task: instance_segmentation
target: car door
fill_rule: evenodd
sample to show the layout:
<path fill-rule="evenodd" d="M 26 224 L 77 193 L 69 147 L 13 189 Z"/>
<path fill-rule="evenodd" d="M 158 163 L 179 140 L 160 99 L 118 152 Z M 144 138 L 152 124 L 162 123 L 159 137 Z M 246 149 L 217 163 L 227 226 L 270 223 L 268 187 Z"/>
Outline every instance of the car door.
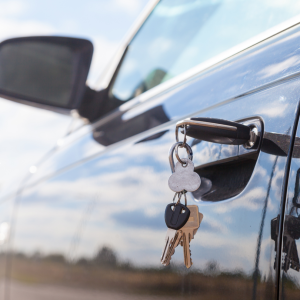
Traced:
<path fill-rule="evenodd" d="M 298 114 L 299 90 L 299 66 L 297 42 L 300 28 L 295 25 L 283 27 L 238 48 L 211 60 L 203 62 L 194 70 L 184 73 L 186 65 L 178 60 L 179 52 L 178 48 L 168 62 L 168 55 L 159 57 L 163 63 L 177 62 L 166 67 L 169 73 L 155 66 L 151 68 L 144 62 L 145 74 L 136 72 L 135 58 L 141 55 L 141 46 L 146 39 L 130 45 L 111 83 L 109 98 L 113 103 L 124 104 L 62 142 L 62 147 L 47 160 L 22 188 L 14 200 L 14 211 L 7 267 L 7 294 L 12 299 L 97 299 L 101 298 L 132 299 L 210 298 L 235 299 L 276 299 L 279 275 L 276 265 L 276 253 L 271 232 L 271 221 L 281 214 L 289 165 L 289 155 Z M 193 147 L 195 171 L 203 178 L 200 190 L 187 195 L 188 205 L 196 205 L 204 218 L 190 246 L 193 264 L 189 270 L 184 266 L 182 246 L 178 246 L 168 267 L 162 266 L 160 262 L 166 230 L 164 219 L 165 206 L 172 201 L 174 194 L 166 184 L 171 173 L 168 156 L 169 147 L 175 143 L 175 123 L 190 117 L 218 118 L 256 126 L 260 142 L 253 148 L 211 143 L 190 138 L 186 141 Z M 203 25 L 219 8 L 214 2 L 203 9 L 203 4 L 178 7 L 165 1 L 167 5 L 157 7 L 156 14 L 179 15 L 179 9 L 192 12 L 185 20 L 197 18 L 197 12 L 202 11 Z M 142 27 L 138 34 L 150 32 L 151 24 L 158 22 L 156 18 Z M 196 31 L 190 31 L 191 39 L 196 35 Z M 171 25 L 179 21 L 173 18 Z M 154 38 L 160 33 L 156 29 Z"/>

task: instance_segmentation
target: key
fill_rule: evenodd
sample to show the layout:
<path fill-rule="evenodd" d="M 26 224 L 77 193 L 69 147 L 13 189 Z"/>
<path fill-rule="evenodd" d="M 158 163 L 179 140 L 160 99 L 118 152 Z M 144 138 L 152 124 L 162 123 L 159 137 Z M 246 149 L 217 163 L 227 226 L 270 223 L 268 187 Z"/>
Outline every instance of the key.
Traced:
<path fill-rule="evenodd" d="M 203 214 L 199 213 L 198 210 L 198 206 L 196 205 L 192 205 L 187 207 L 190 209 L 190 215 L 189 219 L 185 225 L 178 231 L 180 231 L 182 236 L 181 241 L 181 245 L 183 246 L 184 258 L 184 262 L 187 268 L 190 268 L 192 265 L 191 253 L 190 248 L 190 243 L 197 231 L 203 218 Z"/>
<path fill-rule="evenodd" d="M 188 220 L 190 215 L 190 211 L 189 208 L 184 205 L 180 203 L 179 203 L 175 205 L 175 203 L 171 203 L 167 205 L 165 212 L 165 220 L 167 227 L 173 229 L 177 230 L 181 228 L 185 225 Z"/>
<path fill-rule="evenodd" d="M 175 252 L 175 249 L 179 244 L 181 240 L 182 236 L 180 231 L 177 231 L 173 240 L 170 245 L 167 253 L 166 254 L 165 258 L 162 262 L 163 265 L 167 266 L 170 262 L 171 258 Z"/>
<path fill-rule="evenodd" d="M 167 261 L 167 257 L 170 256 L 170 251 L 172 251 L 171 246 L 172 248 L 172 242 L 173 242 L 177 232 L 177 230 L 169 228 L 168 227 L 167 233 L 165 239 L 165 244 L 163 252 L 161 258 L 161 263 L 168 266 L 170 259 L 169 259 L 168 263 L 166 263 Z M 177 235 L 178 237 L 178 234 Z"/>
<path fill-rule="evenodd" d="M 165 244 L 163 252 L 161 259 L 161 264 L 168 265 L 177 245 L 179 244 L 180 238 L 178 235 L 177 230 L 183 227 L 188 220 L 190 215 L 190 210 L 184 205 L 180 203 L 176 204 L 171 202 L 166 208 L 165 213 L 165 221 L 168 228 L 165 240 Z"/>
<path fill-rule="evenodd" d="M 161 263 L 165 266 L 169 265 L 172 256 L 175 252 L 175 249 L 178 245 L 180 242 L 181 238 L 181 234 L 179 231 L 175 231 L 175 235 L 173 239 L 170 242 L 167 249 L 164 251 L 164 255 L 161 260 Z"/>

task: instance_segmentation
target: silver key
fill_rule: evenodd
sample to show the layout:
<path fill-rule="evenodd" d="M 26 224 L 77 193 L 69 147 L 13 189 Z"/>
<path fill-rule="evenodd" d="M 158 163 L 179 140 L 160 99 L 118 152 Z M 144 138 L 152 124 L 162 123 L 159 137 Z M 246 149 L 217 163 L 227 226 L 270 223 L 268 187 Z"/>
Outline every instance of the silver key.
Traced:
<path fill-rule="evenodd" d="M 169 265 L 171 258 L 175 251 L 175 249 L 179 244 L 181 240 L 181 233 L 182 232 L 171 229 L 168 229 L 169 232 L 169 230 L 175 231 L 175 234 L 173 238 L 165 247 L 161 262 L 162 264 L 166 266 Z M 168 234 L 168 232 L 167 231 L 167 236 Z M 167 237 L 166 238 L 167 240 Z"/>
<path fill-rule="evenodd" d="M 165 244 L 163 252 L 161 258 L 161 263 L 163 264 L 164 260 L 165 262 L 166 257 L 169 252 L 169 249 L 174 238 L 176 234 L 177 230 L 176 230 L 169 228 L 168 227 L 167 232 L 165 239 Z"/>

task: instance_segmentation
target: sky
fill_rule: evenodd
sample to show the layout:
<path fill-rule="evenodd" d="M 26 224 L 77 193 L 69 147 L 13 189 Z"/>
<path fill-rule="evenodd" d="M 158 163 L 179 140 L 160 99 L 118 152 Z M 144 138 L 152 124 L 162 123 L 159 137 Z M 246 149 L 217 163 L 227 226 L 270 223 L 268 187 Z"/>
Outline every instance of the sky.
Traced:
<path fill-rule="evenodd" d="M 8 38 L 33 35 L 56 35 L 78 37 L 90 39 L 94 45 L 94 55 L 88 80 L 91 84 L 95 82 L 115 52 L 122 39 L 133 24 L 148 2 L 150 0 L 87 0 L 83 1 L 73 0 L 12 0 L 0 0 L 0 41 Z"/>
<path fill-rule="evenodd" d="M 15 37 L 35 35 L 54 35 L 78 37 L 90 39 L 94 45 L 94 55 L 88 80 L 91 84 L 95 83 L 111 58 L 125 35 L 146 5 L 149 0 L 87 0 L 83 1 L 73 0 L 0 0 L 0 41 Z M 16 103 L 0 97 L 0 142 L 2 146 L 0 150 L 0 194 L 6 191 L 9 185 L 14 190 L 19 177 L 23 178 L 30 168 L 43 158 L 47 152 L 54 147 L 60 138 L 65 135 L 75 120 L 69 116 L 59 114 L 49 111 Z"/>

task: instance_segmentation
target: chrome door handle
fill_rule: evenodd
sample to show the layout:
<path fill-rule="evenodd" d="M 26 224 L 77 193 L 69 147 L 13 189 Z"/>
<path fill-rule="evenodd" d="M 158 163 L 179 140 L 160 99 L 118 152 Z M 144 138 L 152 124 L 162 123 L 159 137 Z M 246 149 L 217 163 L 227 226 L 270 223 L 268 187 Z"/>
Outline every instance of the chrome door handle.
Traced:
<path fill-rule="evenodd" d="M 183 128 L 182 133 L 184 133 L 188 136 L 192 137 L 196 139 L 215 143 L 233 145 L 240 145 L 244 144 L 249 146 L 247 147 L 253 147 L 257 140 L 257 128 L 248 126 L 242 124 L 221 119 L 211 118 L 191 118 L 180 121 L 176 125 L 176 138 L 178 141 L 178 134 L 179 128 Z"/>

